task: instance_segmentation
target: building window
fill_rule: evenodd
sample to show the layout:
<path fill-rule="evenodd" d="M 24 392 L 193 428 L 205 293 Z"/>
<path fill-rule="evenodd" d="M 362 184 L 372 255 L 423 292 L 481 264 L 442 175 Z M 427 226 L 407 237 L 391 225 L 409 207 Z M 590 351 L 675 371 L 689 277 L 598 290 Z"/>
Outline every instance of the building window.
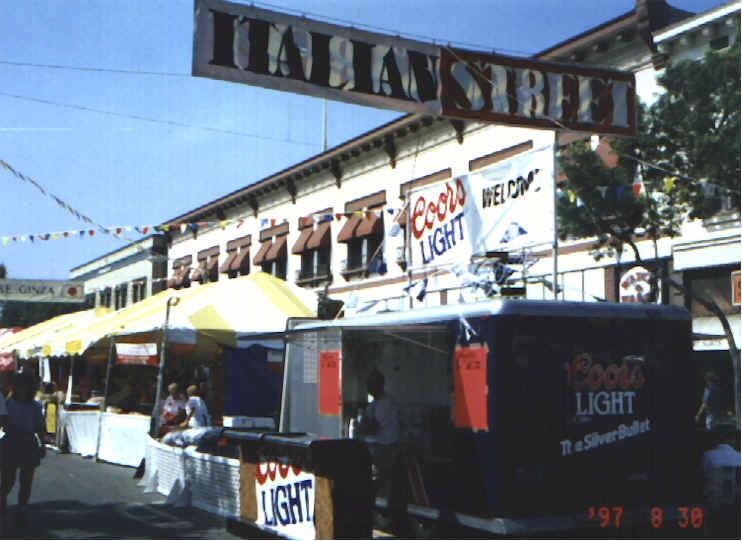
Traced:
<path fill-rule="evenodd" d="M 101 290 L 100 289 L 99 296 L 100 301 L 98 305 L 110 308 L 111 307 L 111 303 L 112 291 L 110 287 L 108 287 Z"/>
<path fill-rule="evenodd" d="M 350 214 L 338 236 L 337 241 L 347 245 L 347 256 L 341 272 L 346 279 L 360 275 L 367 276 L 372 273 L 386 274 L 386 266 L 383 253 L 384 241 L 383 207 L 386 203 L 386 195 L 384 190 L 371 195 L 346 203 L 345 208 L 346 215 Z"/>
<path fill-rule="evenodd" d="M 286 280 L 287 268 L 287 239 L 289 231 L 289 224 L 285 222 L 282 224 L 271 227 L 260 232 L 260 238 L 261 245 L 252 263 L 260 266 L 261 270 L 283 280 Z"/>
<path fill-rule="evenodd" d="M 190 276 L 191 272 L 192 256 L 188 255 L 177 259 L 173 261 L 173 277 L 168 282 L 168 287 L 177 289 L 190 287 Z"/>
<path fill-rule="evenodd" d="M 95 293 L 87 293 L 85 297 L 85 302 L 84 306 L 89 309 L 95 307 L 96 295 Z"/>
<path fill-rule="evenodd" d="M 251 242 L 251 234 L 243 237 L 227 242 L 227 257 L 219 270 L 220 273 L 227 274 L 228 278 L 234 278 L 241 275 L 244 276 L 250 273 L 250 257 L 249 257 Z"/>
<path fill-rule="evenodd" d="M 300 236 L 292 249 L 292 254 L 301 256 L 301 266 L 296 275 L 296 284 L 312 286 L 323 281 L 331 281 L 330 263 L 331 259 L 331 235 L 332 209 L 330 208 L 314 214 L 321 216 L 316 220 L 312 217 L 299 219 Z"/>
<path fill-rule="evenodd" d="M 132 282 L 132 303 L 138 302 L 142 300 L 146 297 L 146 286 L 147 280 L 145 276 Z"/>
<path fill-rule="evenodd" d="M 125 307 L 127 302 L 128 283 L 123 283 L 115 287 L 114 292 L 114 305 L 116 310 L 120 309 Z"/>
<path fill-rule="evenodd" d="M 200 251 L 197 255 L 198 266 L 194 270 L 191 276 L 191 280 L 196 280 L 200 283 L 203 284 L 210 282 L 218 281 L 219 270 L 218 268 L 219 246 L 213 246 L 215 247 Z"/>
<path fill-rule="evenodd" d="M 697 295 L 714 303 L 726 314 L 739 314 L 739 308 L 733 303 L 733 272 L 740 269 L 734 266 L 727 266 L 715 268 L 691 271 L 687 271 L 684 278 L 687 286 Z M 686 306 L 694 317 L 714 317 L 713 313 L 697 301 L 689 296 L 686 299 Z"/>

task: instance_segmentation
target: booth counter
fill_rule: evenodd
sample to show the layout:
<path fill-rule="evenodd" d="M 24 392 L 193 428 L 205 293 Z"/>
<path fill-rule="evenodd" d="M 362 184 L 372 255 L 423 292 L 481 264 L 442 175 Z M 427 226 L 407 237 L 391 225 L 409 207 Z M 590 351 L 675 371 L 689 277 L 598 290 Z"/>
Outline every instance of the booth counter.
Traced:
<path fill-rule="evenodd" d="M 146 466 L 145 474 L 140 484 L 148 492 L 156 492 L 168 497 L 168 502 L 187 506 L 188 505 L 227 517 L 238 517 L 240 513 L 240 459 L 220 457 L 196 451 L 196 445 L 183 448 L 167 445 L 159 442 L 147 435 L 145 452 Z"/>
<path fill-rule="evenodd" d="M 77 410 L 67 410 L 60 406 L 58 415 L 59 447 L 66 447 L 71 452 L 85 457 L 93 456 L 110 463 L 138 467 L 145 455 L 146 440 L 150 424 L 150 416 L 134 414 L 101 413 L 97 409 Z"/>

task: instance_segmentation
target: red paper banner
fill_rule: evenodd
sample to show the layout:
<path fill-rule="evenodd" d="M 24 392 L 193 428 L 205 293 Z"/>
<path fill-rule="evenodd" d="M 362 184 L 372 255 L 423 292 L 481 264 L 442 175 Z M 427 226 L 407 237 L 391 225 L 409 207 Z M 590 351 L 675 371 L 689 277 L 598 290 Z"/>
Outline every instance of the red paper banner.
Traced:
<path fill-rule="evenodd" d="M 488 350 L 486 346 L 457 347 L 454 352 L 453 364 L 454 380 L 454 426 L 460 428 L 471 428 L 475 430 L 488 430 L 488 410 L 487 360 Z"/>
<path fill-rule="evenodd" d="M 340 351 L 336 350 L 332 351 L 321 351 L 319 354 L 319 381 L 318 390 L 319 414 L 336 416 L 340 414 L 341 397 L 340 386 Z"/>

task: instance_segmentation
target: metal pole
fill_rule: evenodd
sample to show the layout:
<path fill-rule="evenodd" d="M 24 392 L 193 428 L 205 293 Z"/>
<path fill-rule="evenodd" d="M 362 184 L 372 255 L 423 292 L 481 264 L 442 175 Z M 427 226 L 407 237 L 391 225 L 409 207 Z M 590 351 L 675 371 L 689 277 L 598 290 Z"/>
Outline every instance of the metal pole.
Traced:
<path fill-rule="evenodd" d="M 169 321 L 170 308 L 177 305 L 179 301 L 179 297 L 174 296 L 167 299 L 166 314 L 160 345 L 159 366 L 157 380 L 155 397 L 150 426 L 150 435 L 155 439 L 159 433 L 160 423 L 161 396 L 163 387 L 164 370 L 166 359 L 167 337 L 167 333 Z"/>
<path fill-rule="evenodd" d="M 554 132 L 555 139 L 553 149 L 553 221 L 554 233 L 552 250 L 553 252 L 553 267 L 552 276 L 554 300 L 558 300 L 558 230 L 557 207 L 557 167 L 558 163 L 557 159 L 558 145 L 558 133 Z"/>
<path fill-rule="evenodd" d="M 95 455 L 97 461 L 99 451 L 101 436 L 103 414 L 106 412 L 108 396 L 110 390 L 110 386 L 112 367 L 115 349 L 115 338 L 111 335 L 108 355 L 106 375 L 106 383 L 105 385 L 103 401 L 100 407 L 98 418 L 98 426 L 96 442 L 96 451 Z"/>
<path fill-rule="evenodd" d="M 323 152 L 327 151 L 327 128 L 328 114 L 327 99 L 323 99 L 323 141 L 322 150 Z"/>

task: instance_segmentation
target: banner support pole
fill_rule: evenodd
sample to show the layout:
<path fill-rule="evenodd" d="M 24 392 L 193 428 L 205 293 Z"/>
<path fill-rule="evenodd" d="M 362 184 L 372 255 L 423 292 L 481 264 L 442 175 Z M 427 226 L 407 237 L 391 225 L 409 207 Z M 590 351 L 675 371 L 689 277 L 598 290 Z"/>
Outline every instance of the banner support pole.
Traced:
<path fill-rule="evenodd" d="M 558 165 L 557 155 L 558 149 L 558 131 L 554 131 L 553 160 L 553 224 L 554 232 L 552 250 L 553 263 L 552 276 L 552 280 L 554 300 L 558 300 L 558 230 L 557 207 L 557 187 Z"/>

